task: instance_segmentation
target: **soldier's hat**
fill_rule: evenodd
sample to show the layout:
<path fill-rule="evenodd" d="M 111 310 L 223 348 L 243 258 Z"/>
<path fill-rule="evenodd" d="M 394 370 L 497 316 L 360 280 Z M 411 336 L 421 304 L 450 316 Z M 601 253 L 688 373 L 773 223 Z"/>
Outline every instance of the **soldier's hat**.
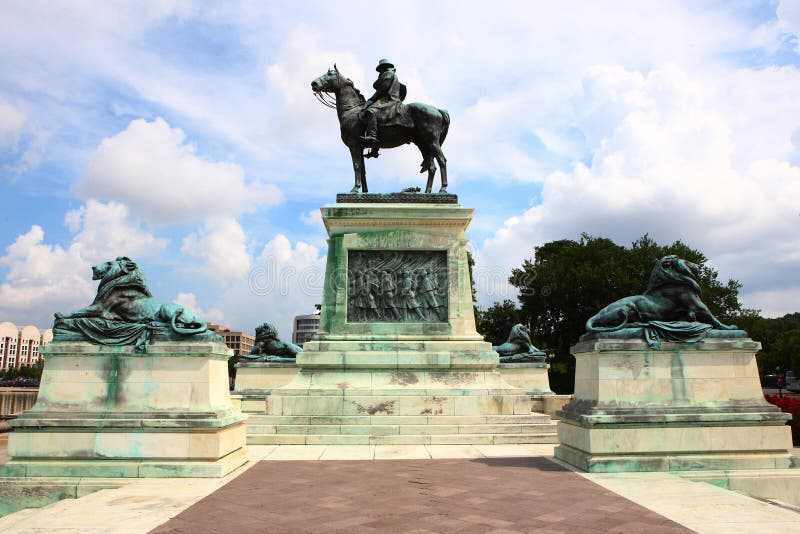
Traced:
<path fill-rule="evenodd" d="M 385 58 L 379 60 L 378 66 L 376 67 L 376 71 L 380 72 L 388 68 L 395 68 L 394 64 L 392 62 Z"/>

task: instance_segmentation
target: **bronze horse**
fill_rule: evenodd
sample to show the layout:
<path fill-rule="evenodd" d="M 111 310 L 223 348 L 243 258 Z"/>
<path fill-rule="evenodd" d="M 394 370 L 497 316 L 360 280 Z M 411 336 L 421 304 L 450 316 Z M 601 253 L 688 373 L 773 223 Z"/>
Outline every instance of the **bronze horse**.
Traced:
<path fill-rule="evenodd" d="M 423 157 L 420 173 L 429 172 L 425 193 L 431 193 L 436 167 L 434 160 L 438 161 L 441 171 L 441 186 L 440 193 L 446 193 L 447 181 L 446 160 L 441 148 L 448 131 L 450 120 L 448 112 L 424 103 L 411 103 L 405 107 L 414 124 L 413 128 L 398 126 L 378 126 L 379 148 L 392 148 L 409 143 L 414 143 L 419 149 Z M 362 119 L 365 100 L 351 80 L 343 76 L 335 66 L 323 75 L 311 82 L 312 91 L 322 100 L 321 93 L 332 93 L 335 97 L 335 104 L 340 124 L 341 138 L 350 151 L 355 175 L 355 184 L 351 192 L 356 193 L 361 189 L 364 193 L 368 192 L 364 160 L 364 149 L 373 148 L 365 145 L 361 137 L 364 132 L 365 125 Z"/>

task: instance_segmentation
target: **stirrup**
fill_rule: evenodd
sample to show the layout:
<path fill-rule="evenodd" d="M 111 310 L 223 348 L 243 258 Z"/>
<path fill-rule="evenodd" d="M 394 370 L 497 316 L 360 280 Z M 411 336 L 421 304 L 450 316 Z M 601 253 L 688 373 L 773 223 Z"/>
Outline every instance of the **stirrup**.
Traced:
<path fill-rule="evenodd" d="M 369 152 L 363 154 L 363 157 L 368 158 L 375 158 L 379 157 L 379 148 L 376 146 L 372 146 Z"/>

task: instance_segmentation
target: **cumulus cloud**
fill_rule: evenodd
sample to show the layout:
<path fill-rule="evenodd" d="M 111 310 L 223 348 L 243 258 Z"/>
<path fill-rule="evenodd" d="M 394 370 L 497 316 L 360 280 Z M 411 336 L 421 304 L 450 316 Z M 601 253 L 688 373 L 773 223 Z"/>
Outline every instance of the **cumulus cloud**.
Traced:
<path fill-rule="evenodd" d="M 717 109 L 717 101 L 707 98 L 716 92 L 677 67 L 669 66 L 643 74 L 616 66 L 591 68 L 584 77 L 582 93 L 575 99 L 575 123 L 586 132 L 591 144 L 598 146 L 590 164 L 576 163 L 569 172 L 554 172 L 545 177 L 539 204 L 507 220 L 503 228 L 485 241 L 478 254 L 478 263 L 500 266 L 507 272 L 533 253 L 533 246 L 556 238 L 577 238 L 582 231 L 628 243 L 646 232 L 664 244 L 679 239 L 705 252 L 725 277 L 738 278 L 751 290 L 763 290 L 775 280 L 792 283 L 783 275 L 787 261 L 798 271 L 800 259 L 792 255 L 800 246 L 796 230 L 800 195 L 800 169 L 782 160 L 749 158 L 749 165 L 740 170 L 736 156 L 740 149 L 754 154 L 752 146 L 740 147 L 735 142 L 741 128 L 748 128 L 752 123 L 743 111 L 732 119 Z M 758 275 L 748 265 L 742 251 L 754 252 L 751 265 L 758 267 Z M 746 112 L 759 117 L 757 108 Z"/>
<path fill-rule="evenodd" d="M 109 260 L 121 255 L 134 258 L 159 254 L 165 250 L 168 243 L 168 239 L 156 237 L 130 219 L 128 207 L 114 202 L 104 203 L 91 199 L 78 209 L 68 211 L 65 217 L 65 223 L 69 229 L 76 233 L 72 245 L 78 247 L 81 257 L 92 263 Z"/>
<path fill-rule="evenodd" d="M 276 115 L 277 125 L 281 134 L 305 145 L 317 147 L 330 146 L 339 140 L 337 136 L 329 134 L 336 129 L 336 114 L 331 110 L 326 110 L 313 98 L 310 86 L 311 81 L 323 74 L 336 63 L 340 71 L 353 80 L 357 87 L 364 87 L 362 75 L 365 69 L 351 51 L 325 49 L 320 43 L 320 33 L 302 23 L 292 29 L 279 55 L 279 59 L 266 69 L 267 86 L 278 94 L 283 103 Z"/>
<path fill-rule="evenodd" d="M 179 293 L 173 301 L 174 303 L 194 311 L 201 319 L 207 322 L 213 322 L 220 324 L 224 322 L 225 315 L 221 310 L 214 308 L 210 308 L 206 310 L 200 307 L 196 294 L 188 292 L 190 293 Z"/>
<path fill-rule="evenodd" d="M 96 286 L 91 280 L 91 265 L 121 255 L 127 255 L 135 259 L 162 253 L 168 242 L 164 239 L 155 237 L 139 225 L 129 219 L 126 208 L 120 204 L 89 201 L 83 206 L 66 214 L 65 225 L 75 234 L 68 246 L 44 243 L 45 233 L 41 226 L 33 225 L 29 231 L 17 237 L 0 258 L 0 266 L 9 269 L 0 288 L 0 316 L 14 317 L 16 321 L 45 325 L 52 321 L 52 314 L 82 307 L 91 302 Z"/>
<path fill-rule="evenodd" d="M 163 118 L 152 121 L 138 119 L 131 122 L 125 130 L 114 136 L 104 139 L 92 155 L 83 178 L 75 190 L 84 197 L 108 199 L 126 204 L 134 214 L 156 223 L 169 223 L 198 220 L 218 216 L 235 216 L 244 212 L 276 204 L 281 201 L 281 193 L 275 186 L 258 181 L 245 181 L 243 169 L 239 165 L 226 162 L 211 162 L 199 156 L 195 145 L 187 142 L 183 130 L 171 127 Z"/>
<path fill-rule="evenodd" d="M 247 251 L 245 231 L 235 219 L 222 217 L 207 220 L 199 231 L 191 234 L 184 238 L 181 250 L 183 254 L 201 260 L 201 273 L 221 287 L 238 281 L 241 282 L 245 280 L 250 267 L 251 259 Z"/>
<path fill-rule="evenodd" d="M 283 339 L 290 339 L 292 330 L 292 321 L 295 315 L 313 312 L 315 305 L 321 302 L 325 269 L 325 259 L 314 245 L 299 241 L 294 244 L 282 234 L 278 234 L 264 246 L 254 263 L 246 282 L 238 284 L 224 291 L 214 306 L 225 311 L 226 320 L 232 325 L 251 331 L 260 323 L 267 321 L 276 325 Z"/>
<path fill-rule="evenodd" d="M 93 289 L 90 279 L 91 275 L 87 276 L 88 263 L 80 256 L 79 247 L 73 245 L 65 249 L 57 245 L 44 244 L 44 230 L 39 226 L 34 224 L 28 232 L 19 236 L 6 250 L 6 254 L 0 257 L 0 267 L 9 268 L 3 284 L 0 287 L 0 316 L 13 317 L 18 323 L 31 323 L 45 326 L 52 323 L 52 314 L 57 311 L 66 311 L 82 302 L 88 304 L 91 300 Z"/>

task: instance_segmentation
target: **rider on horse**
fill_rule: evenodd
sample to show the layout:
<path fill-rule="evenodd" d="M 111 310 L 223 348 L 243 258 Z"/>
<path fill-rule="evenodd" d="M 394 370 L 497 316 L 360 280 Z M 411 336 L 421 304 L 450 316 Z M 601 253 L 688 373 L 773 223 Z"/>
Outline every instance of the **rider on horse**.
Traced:
<path fill-rule="evenodd" d="M 413 122 L 406 112 L 405 107 L 402 103 L 406 95 L 406 88 L 397 78 L 394 65 L 388 59 L 381 59 L 375 70 L 380 73 L 378 78 L 373 85 L 376 93 L 366 101 L 363 113 L 363 117 L 366 124 L 366 131 L 362 139 L 365 145 L 372 147 L 372 157 L 377 156 L 378 146 L 377 129 L 378 121 L 384 126 L 391 126 L 414 127 Z"/>

